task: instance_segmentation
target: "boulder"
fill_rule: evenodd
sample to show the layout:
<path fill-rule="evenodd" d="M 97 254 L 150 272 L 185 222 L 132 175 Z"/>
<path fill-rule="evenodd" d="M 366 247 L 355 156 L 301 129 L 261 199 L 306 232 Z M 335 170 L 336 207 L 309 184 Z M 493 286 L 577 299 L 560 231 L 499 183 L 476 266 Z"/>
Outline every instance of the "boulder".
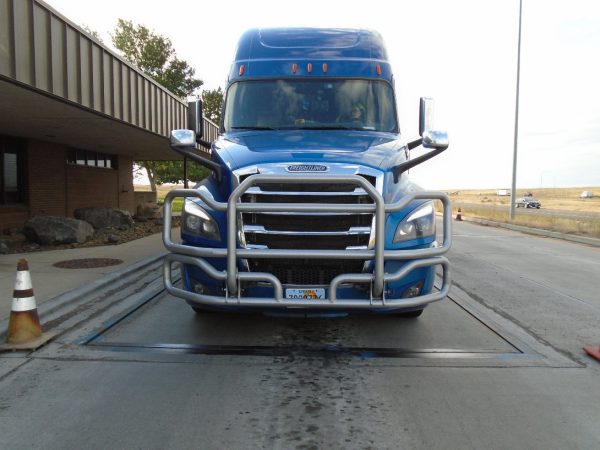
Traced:
<path fill-rule="evenodd" d="M 5 235 L 14 236 L 18 235 L 22 231 L 18 228 L 7 228 L 9 229 L 5 229 L 4 232 Z"/>
<path fill-rule="evenodd" d="M 120 239 L 118 235 L 114 234 L 109 234 L 106 240 L 106 242 L 110 244 L 114 244 L 118 243 Z"/>
<path fill-rule="evenodd" d="M 34 242 L 28 242 L 22 247 L 22 251 L 28 252 L 33 251 L 40 249 L 40 245 Z"/>
<path fill-rule="evenodd" d="M 94 230 L 90 224 L 84 221 L 65 217 L 43 216 L 37 216 L 28 220 L 25 224 L 24 233 L 29 240 L 39 244 L 47 245 L 77 243 L 83 243 L 93 236 Z"/>
<path fill-rule="evenodd" d="M 144 220 L 162 218 L 162 208 L 155 202 L 147 202 L 137 206 L 135 218 L 136 220 L 140 219 Z"/>
<path fill-rule="evenodd" d="M 74 214 L 77 219 L 83 220 L 91 224 L 95 229 L 114 228 L 127 230 L 133 226 L 134 222 L 129 212 L 113 208 L 105 207 L 89 207 L 87 208 L 81 208 L 74 211 Z"/>

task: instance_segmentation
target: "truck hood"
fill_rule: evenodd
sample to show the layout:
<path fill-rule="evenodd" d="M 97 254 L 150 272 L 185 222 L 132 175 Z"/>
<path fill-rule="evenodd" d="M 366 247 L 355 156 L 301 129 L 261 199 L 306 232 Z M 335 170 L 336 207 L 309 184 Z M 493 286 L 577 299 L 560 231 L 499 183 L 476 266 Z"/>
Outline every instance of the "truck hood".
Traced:
<path fill-rule="evenodd" d="M 214 145 L 222 162 L 231 170 L 252 165 L 285 162 L 312 162 L 357 164 L 385 170 L 405 160 L 404 151 L 399 151 L 404 146 L 398 135 L 372 132 L 330 130 L 324 131 L 316 130 L 259 131 L 225 134 Z"/>

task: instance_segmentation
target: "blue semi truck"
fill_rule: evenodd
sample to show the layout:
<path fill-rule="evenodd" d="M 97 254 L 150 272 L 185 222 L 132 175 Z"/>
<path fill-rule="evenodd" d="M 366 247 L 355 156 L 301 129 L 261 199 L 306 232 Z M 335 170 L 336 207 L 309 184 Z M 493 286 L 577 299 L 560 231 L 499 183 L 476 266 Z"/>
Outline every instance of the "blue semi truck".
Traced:
<path fill-rule="evenodd" d="M 450 268 L 444 254 L 451 244 L 451 212 L 448 198 L 442 193 L 422 191 L 409 177 L 407 171 L 448 148 L 447 134 L 431 129 L 432 100 L 421 98 L 419 139 L 406 142 L 401 136 L 397 116 L 393 74 L 380 34 L 368 30 L 287 28 L 249 30 L 241 36 L 228 78 L 218 139 L 210 144 L 201 139 L 202 107 L 200 101 L 190 105 L 192 130 L 172 130 L 171 147 L 178 153 L 210 169 L 212 174 L 192 189 L 173 190 L 165 199 L 163 240 L 169 252 L 164 263 L 164 285 L 172 295 L 183 298 L 198 312 L 209 309 L 262 311 L 266 313 L 335 314 L 362 311 L 396 314 L 406 317 L 418 317 L 429 303 L 445 298 L 450 286 Z M 181 221 L 181 243 L 170 240 L 172 202 L 175 197 L 185 197 Z M 175 262 L 181 265 L 182 287 L 173 281 L 172 269 Z M 436 204 L 442 215 L 443 232 L 440 240 L 436 234 Z M 410 150 L 421 145 L 430 151 L 411 159 Z M 438 287 L 434 288 L 437 267 L 441 269 Z"/>

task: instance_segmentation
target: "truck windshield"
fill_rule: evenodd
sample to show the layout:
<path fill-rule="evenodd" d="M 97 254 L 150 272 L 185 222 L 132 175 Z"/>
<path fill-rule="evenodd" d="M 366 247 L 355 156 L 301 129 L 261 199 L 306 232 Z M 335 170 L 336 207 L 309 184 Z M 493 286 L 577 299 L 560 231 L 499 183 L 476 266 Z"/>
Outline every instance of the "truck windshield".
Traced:
<path fill-rule="evenodd" d="M 282 79 L 277 80 L 252 80 L 234 83 L 228 90 L 225 107 L 224 126 L 226 132 L 247 129 L 356 129 L 389 132 L 397 132 L 397 125 L 393 90 L 389 84 L 383 81 L 355 79 Z"/>

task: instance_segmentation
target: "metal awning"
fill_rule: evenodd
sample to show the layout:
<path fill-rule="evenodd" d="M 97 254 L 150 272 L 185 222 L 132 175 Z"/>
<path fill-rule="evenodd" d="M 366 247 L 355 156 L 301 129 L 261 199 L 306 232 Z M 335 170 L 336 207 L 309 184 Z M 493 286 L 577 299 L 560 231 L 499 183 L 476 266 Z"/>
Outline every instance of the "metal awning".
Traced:
<path fill-rule="evenodd" d="M 168 138 L 171 129 L 187 127 L 187 104 L 139 70 L 102 45 L 69 20 L 40 0 L 0 0 L 0 134 L 34 138 L 84 149 L 127 155 L 139 160 L 180 159 L 169 147 Z"/>

